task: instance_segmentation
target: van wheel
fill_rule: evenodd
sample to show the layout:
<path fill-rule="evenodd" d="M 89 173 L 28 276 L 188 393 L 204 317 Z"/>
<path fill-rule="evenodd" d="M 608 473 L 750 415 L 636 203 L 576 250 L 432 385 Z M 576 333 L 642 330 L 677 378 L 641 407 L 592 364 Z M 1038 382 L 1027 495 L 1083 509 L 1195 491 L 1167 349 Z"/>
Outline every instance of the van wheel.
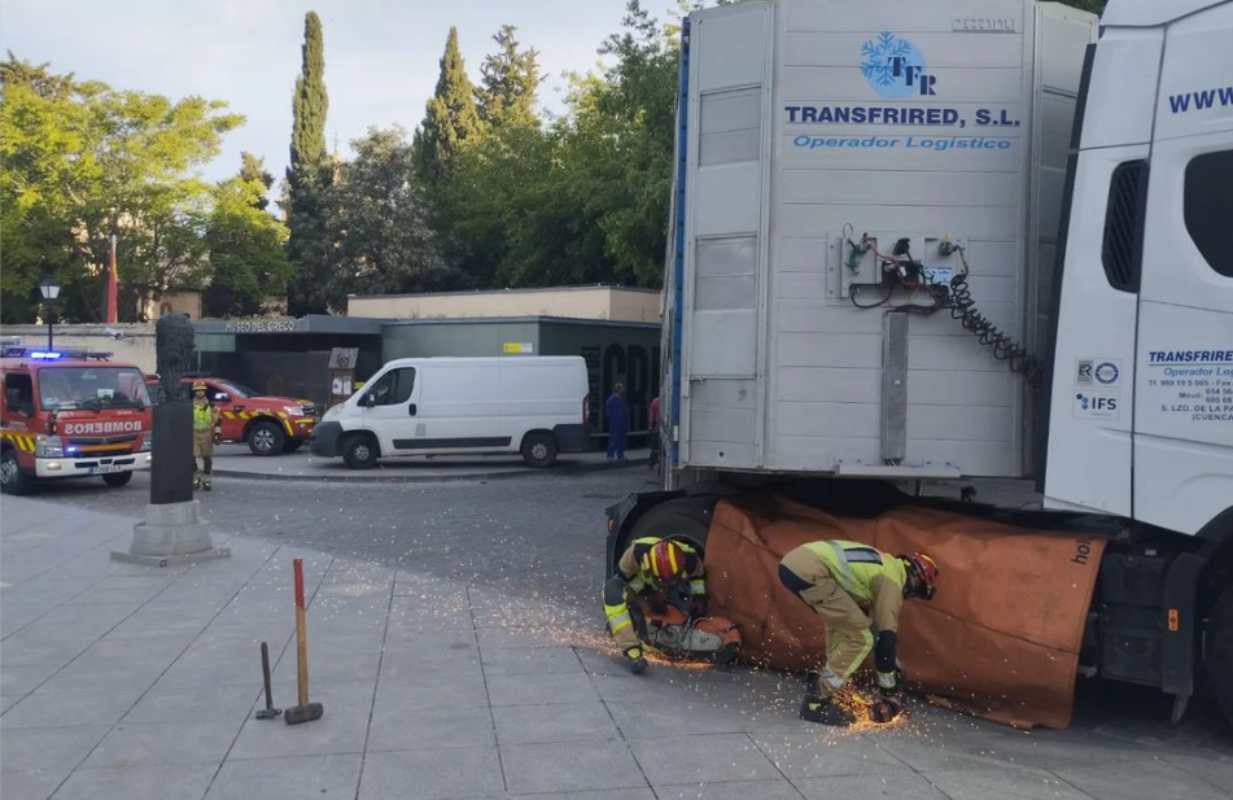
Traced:
<path fill-rule="evenodd" d="M 521 449 L 522 456 L 528 465 L 540 468 L 550 467 L 555 461 L 557 456 L 557 445 L 554 437 L 551 433 L 537 432 L 528 433 L 524 438 Z"/>
<path fill-rule="evenodd" d="M 348 437 L 342 447 L 343 460 L 350 469 L 368 469 L 376 466 L 380 454 L 377 442 L 371 435 L 361 434 Z"/>
<path fill-rule="evenodd" d="M 34 479 L 21 470 L 17 458 L 16 451 L 12 449 L 6 449 L 0 457 L 0 491 L 6 494 L 22 495 L 28 493 L 32 488 Z"/>
<path fill-rule="evenodd" d="M 110 487 L 121 487 L 127 485 L 134 475 L 130 470 L 129 472 L 109 473 L 102 476 L 104 482 Z"/>
<path fill-rule="evenodd" d="M 284 448 L 286 437 L 282 428 L 273 422 L 263 421 L 253 425 L 248 434 L 248 444 L 251 452 L 256 455 L 265 456 L 281 454 Z"/>

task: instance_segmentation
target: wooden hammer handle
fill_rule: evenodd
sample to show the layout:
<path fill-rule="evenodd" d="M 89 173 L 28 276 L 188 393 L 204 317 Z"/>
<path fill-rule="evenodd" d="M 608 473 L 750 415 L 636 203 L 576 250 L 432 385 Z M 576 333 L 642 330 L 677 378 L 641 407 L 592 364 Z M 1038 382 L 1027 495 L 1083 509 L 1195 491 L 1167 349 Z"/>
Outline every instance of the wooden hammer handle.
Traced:
<path fill-rule="evenodd" d="M 297 682 L 298 704 L 303 706 L 308 704 L 308 675 L 305 606 L 302 558 L 293 559 L 293 564 L 295 595 L 295 617 L 297 648 Z"/>

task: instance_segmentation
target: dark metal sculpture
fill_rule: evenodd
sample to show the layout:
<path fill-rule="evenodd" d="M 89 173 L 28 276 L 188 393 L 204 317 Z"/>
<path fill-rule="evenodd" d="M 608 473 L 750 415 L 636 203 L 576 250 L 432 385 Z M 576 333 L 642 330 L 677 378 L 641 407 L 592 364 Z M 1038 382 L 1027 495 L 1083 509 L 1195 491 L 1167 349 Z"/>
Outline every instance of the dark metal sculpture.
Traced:
<path fill-rule="evenodd" d="M 192 412 L 190 394 L 181 382 L 182 377 L 192 364 L 195 334 L 188 318 L 181 315 L 166 315 L 156 323 L 156 360 L 164 401 L 155 407 L 153 413 L 153 459 L 155 467 L 151 475 L 151 504 L 159 505 L 192 501 L 192 484 L 193 463 L 192 450 Z"/>
<path fill-rule="evenodd" d="M 156 350 L 157 368 L 165 402 L 173 402 L 181 400 L 190 400 L 190 394 L 181 383 L 181 379 L 192 365 L 194 345 L 194 333 L 191 323 L 187 317 L 182 315 L 165 315 L 156 322 Z"/>

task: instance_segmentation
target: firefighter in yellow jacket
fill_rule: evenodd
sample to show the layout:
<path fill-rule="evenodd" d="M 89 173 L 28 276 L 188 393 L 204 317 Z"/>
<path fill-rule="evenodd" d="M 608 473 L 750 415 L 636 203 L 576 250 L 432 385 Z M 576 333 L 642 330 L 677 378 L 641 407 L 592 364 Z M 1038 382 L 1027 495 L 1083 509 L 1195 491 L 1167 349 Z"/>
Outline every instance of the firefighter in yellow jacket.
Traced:
<path fill-rule="evenodd" d="M 207 388 L 204 382 L 194 382 L 192 387 L 194 482 L 194 487 L 211 491 L 212 458 L 214 445 L 214 432 L 219 422 L 219 411 L 211 405 L 207 397 Z M 202 473 L 198 473 L 197 458 L 202 460 Z"/>
<path fill-rule="evenodd" d="M 637 539 L 625 550 L 618 562 L 616 573 L 607 580 L 604 590 L 604 608 L 610 633 L 621 648 L 633 673 L 640 674 L 646 670 L 646 661 L 627 600 L 629 596 L 650 595 L 672 592 L 688 598 L 690 617 L 697 618 L 706 615 L 706 589 L 702 559 L 695 549 L 684 542 L 651 536 Z"/>
<path fill-rule="evenodd" d="M 875 705 L 874 717 L 879 721 L 889 721 L 900 713 L 896 654 L 898 621 L 904 598 L 932 599 L 939 570 L 931 557 L 917 552 L 894 557 L 865 544 L 835 539 L 805 543 L 786 554 L 779 563 L 779 581 L 823 618 L 827 631 L 826 662 L 817 677 L 816 692 L 805 695 L 800 716 L 808 721 L 836 725 L 852 723 L 852 714 L 830 702 L 872 650 L 882 701 Z"/>

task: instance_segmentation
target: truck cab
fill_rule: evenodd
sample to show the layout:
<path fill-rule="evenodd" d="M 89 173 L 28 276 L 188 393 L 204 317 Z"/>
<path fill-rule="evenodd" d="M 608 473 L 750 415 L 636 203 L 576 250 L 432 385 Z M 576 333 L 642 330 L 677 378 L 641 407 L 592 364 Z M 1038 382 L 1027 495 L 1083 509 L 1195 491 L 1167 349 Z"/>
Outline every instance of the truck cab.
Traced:
<path fill-rule="evenodd" d="M 24 494 L 40 481 L 100 476 L 109 487 L 127 485 L 136 469 L 150 469 L 152 443 L 150 402 L 143 374 L 136 366 L 108 360 L 107 355 L 9 347 L 0 362 L 0 486 L 6 494 Z"/>

